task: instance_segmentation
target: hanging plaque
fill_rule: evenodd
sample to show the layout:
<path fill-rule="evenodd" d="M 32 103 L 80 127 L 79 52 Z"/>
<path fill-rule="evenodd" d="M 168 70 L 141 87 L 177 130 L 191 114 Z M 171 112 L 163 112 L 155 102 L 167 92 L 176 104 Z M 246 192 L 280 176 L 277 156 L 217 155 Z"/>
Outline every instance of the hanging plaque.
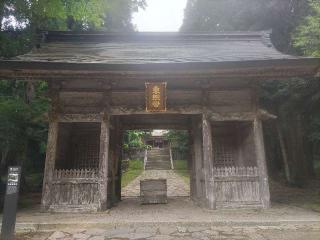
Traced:
<path fill-rule="evenodd" d="M 146 83 L 146 111 L 149 112 L 162 112 L 166 111 L 166 82 L 162 82 L 160 83 Z"/>

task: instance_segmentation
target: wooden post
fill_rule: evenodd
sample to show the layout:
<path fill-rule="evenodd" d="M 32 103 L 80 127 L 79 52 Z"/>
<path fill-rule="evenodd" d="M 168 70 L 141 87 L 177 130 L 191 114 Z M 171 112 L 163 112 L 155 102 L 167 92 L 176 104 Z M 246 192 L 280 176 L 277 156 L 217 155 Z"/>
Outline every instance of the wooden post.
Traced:
<path fill-rule="evenodd" d="M 253 130 L 256 154 L 259 176 L 260 196 L 262 205 L 265 209 L 270 207 L 270 196 L 268 178 L 265 153 L 263 134 L 262 123 L 260 119 L 256 118 L 253 123 Z"/>
<path fill-rule="evenodd" d="M 214 192 L 214 188 L 213 167 L 213 152 L 212 139 L 211 124 L 206 114 L 203 114 L 202 119 L 202 124 L 203 146 L 203 155 L 204 167 L 205 183 L 205 187 L 206 197 L 209 209 L 216 209 L 216 204 Z"/>
<path fill-rule="evenodd" d="M 59 125 L 56 117 L 51 117 L 49 123 L 48 137 L 46 155 L 45 166 L 43 183 L 42 198 L 42 207 L 45 211 L 46 210 L 48 209 L 51 203 L 51 193 L 50 195 L 53 178 L 53 175 L 57 153 L 58 131 Z"/>
<path fill-rule="evenodd" d="M 205 197 L 202 190 L 202 181 L 201 181 L 203 177 L 202 170 L 203 166 L 202 152 L 203 154 L 202 147 L 202 130 L 199 126 L 201 123 L 198 118 L 193 118 L 192 121 L 193 142 L 194 160 L 194 169 L 195 189 L 195 196 L 197 200 L 201 200 Z"/>
<path fill-rule="evenodd" d="M 191 125 L 188 132 L 189 132 L 189 141 L 190 149 L 189 154 L 191 159 L 190 160 L 190 198 L 196 201 L 196 177 L 195 164 L 195 160 L 194 141 L 194 135 L 193 131 L 192 124 Z"/>
<path fill-rule="evenodd" d="M 120 121 L 118 117 L 114 117 L 114 122 L 115 134 L 114 139 L 115 137 L 114 148 L 115 148 L 114 151 L 115 156 L 114 161 L 114 171 L 115 177 L 114 188 L 114 200 L 115 202 L 119 202 L 121 199 L 121 159 L 122 139 L 121 134 L 122 136 L 121 130 L 121 126 Z"/>
<path fill-rule="evenodd" d="M 104 114 L 101 124 L 100 146 L 100 152 L 99 173 L 99 193 L 100 197 L 99 202 L 99 210 L 102 211 L 107 209 L 107 201 L 109 196 L 108 195 L 108 167 L 109 153 L 110 123 L 110 119 L 108 115 Z"/>

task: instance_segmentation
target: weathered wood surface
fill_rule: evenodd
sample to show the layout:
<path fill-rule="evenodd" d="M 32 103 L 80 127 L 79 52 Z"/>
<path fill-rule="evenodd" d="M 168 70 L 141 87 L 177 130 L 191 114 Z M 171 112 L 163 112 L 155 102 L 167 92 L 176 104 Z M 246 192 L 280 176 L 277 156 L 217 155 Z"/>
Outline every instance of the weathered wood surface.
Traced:
<path fill-rule="evenodd" d="M 98 187 L 99 187 L 97 180 L 94 182 L 84 182 L 80 183 L 80 182 L 75 183 L 69 182 L 61 183 L 53 182 L 51 189 L 51 201 L 50 210 L 54 211 L 56 209 L 64 206 L 69 207 L 72 212 L 72 208 L 82 209 L 80 208 L 86 209 L 90 208 L 93 210 L 97 210 L 98 205 L 99 201 L 99 191 Z"/>
<path fill-rule="evenodd" d="M 55 170 L 54 171 L 53 178 L 54 180 L 67 179 L 92 179 L 98 178 L 98 171 L 95 169 L 57 169 Z"/>
<path fill-rule="evenodd" d="M 73 169 L 67 170 L 62 169 L 54 171 L 53 179 L 50 191 L 51 203 L 49 209 L 52 211 L 61 211 L 63 208 L 65 212 L 80 211 L 94 211 L 98 210 L 98 203 L 99 197 L 98 184 L 99 180 L 98 175 L 98 171 L 94 169 Z"/>
<path fill-rule="evenodd" d="M 101 114 L 97 113 L 93 113 L 89 114 L 59 114 L 58 117 L 58 121 L 61 122 L 71 123 L 74 122 L 100 122 L 102 121 L 102 117 Z"/>
<path fill-rule="evenodd" d="M 51 191 L 52 186 L 53 176 L 55 166 L 56 154 L 57 150 L 58 132 L 58 126 L 59 126 L 58 122 L 56 118 L 54 118 L 50 120 L 49 125 L 48 137 L 46 155 L 45 165 L 44 176 L 43 184 L 42 197 L 42 207 L 45 211 L 51 205 L 52 197 Z"/>
<path fill-rule="evenodd" d="M 240 90 L 208 91 L 207 107 L 212 111 L 217 113 L 242 112 L 254 112 L 254 103 L 252 99 L 251 89 L 244 89 Z M 65 113 L 95 113 L 102 112 L 105 101 L 104 96 L 102 92 L 60 92 L 60 98 L 62 109 Z M 146 114 L 145 109 L 145 95 L 144 91 L 133 91 L 128 89 L 122 91 L 110 90 L 110 98 L 111 114 L 115 115 L 124 114 L 132 114 L 137 113 Z M 186 113 L 201 113 L 201 98 L 203 94 L 201 90 L 172 90 L 168 89 L 167 102 L 167 113 L 173 112 Z M 241 118 L 241 116 L 237 116 L 236 118 Z"/>
<path fill-rule="evenodd" d="M 103 119 L 101 123 L 101 127 L 100 146 L 100 152 L 99 173 L 99 186 L 98 190 L 99 194 L 99 210 L 103 211 L 107 209 L 108 193 L 108 173 L 109 151 L 110 129 L 110 118 L 108 115 L 104 115 Z"/>
<path fill-rule="evenodd" d="M 254 206 L 258 207 L 263 205 L 260 198 L 261 190 L 260 192 L 258 168 L 256 167 L 222 167 L 220 168 L 214 168 L 213 171 L 214 185 L 214 189 L 216 200 L 217 207 L 221 207 Z"/>
<path fill-rule="evenodd" d="M 262 204 L 264 208 L 269 208 L 270 206 L 270 196 L 268 179 L 268 175 L 266 162 L 266 158 L 264 144 L 263 131 L 262 127 L 262 123 L 260 119 L 255 119 L 253 123 L 253 131 L 255 147 L 257 161 L 257 165 L 259 170 L 259 174 L 260 182 L 259 180 L 260 190 L 260 196 Z"/>
<path fill-rule="evenodd" d="M 122 157 L 122 143 L 123 135 L 122 126 L 118 117 L 115 119 L 116 123 L 116 127 L 115 125 L 116 133 L 116 141 L 115 152 L 116 156 L 115 171 L 115 196 L 116 202 L 122 201 L 121 200 L 121 179 L 122 171 L 121 167 Z"/>
<path fill-rule="evenodd" d="M 193 174 L 195 181 L 195 195 L 197 200 L 200 201 L 204 199 L 202 198 L 205 198 L 204 186 L 204 182 L 200 179 L 203 179 L 203 160 L 202 139 L 202 124 L 201 117 L 193 117 L 192 122 L 193 145 L 193 150 L 194 154 L 193 165 L 194 165 Z"/>
<path fill-rule="evenodd" d="M 150 79 L 157 80 L 176 81 L 177 78 L 189 80 L 214 78 L 215 79 L 236 81 L 282 79 L 288 79 L 294 77 L 313 77 L 319 74 L 319 59 L 297 59 L 299 60 L 274 61 L 264 62 L 260 65 L 253 63 L 244 63 L 240 65 L 234 62 L 214 63 L 205 63 L 201 64 L 189 63 L 183 64 L 179 63 L 147 65 L 142 69 L 140 64 L 136 65 L 119 65 L 97 64 L 89 64 L 88 69 L 83 69 L 83 64 L 52 63 L 11 61 L 0 63 L 0 77 L 3 79 L 16 79 L 29 81 L 42 80 L 44 79 L 56 81 L 73 80 L 85 80 L 90 79 L 100 81 L 108 81 L 115 78 L 117 81 L 134 80 L 150 81 Z"/>
<path fill-rule="evenodd" d="M 65 84 L 55 89 L 53 99 L 55 114 L 50 117 L 54 120 L 50 124 L 42 206 L 52 209 L 61 209 L 65 206 L 69 206 L 73 209 L 87 209 L 104 210 L 121 199 L 121 130 L 126 129 L 143 129 L 147 126 L 153 128 L 159 127 L 191 130 L 193 141 L 191 188 L 192 192 L 192 198 L 201 202 L 211 209 L 222 206 L 230 206 L 259 205 L 268 208 L 270 199 L 264 153 L 261 119 L 274 118 L 274 116 L 258 108 L 256 100 L 250 87 L 233 89 L 222 88 L 215 90 L 210 89 L 213 85 L 208 80 L 206 84 L 201 84 L 195 89 L 168 89 L 168 111 L 164 114 L 154 114 L 146 113 L 144 103 L 144 91 L 128 89 L 114 90 L 111 83 L 106 87 L 102 83 L 101 88 L 91 92 L 68 90 Z M 53 170 L 57 151 L 58 122 L 68 123 L 101 122 L 99 167 L 99 172 L 75 170 Z M 216 124 L 220 125 L 225 122 L 236 123 L 238 129 L 243 133 L 232 133 L 236 141 L 236 151 L 238 155 L 237 168 L 214 168 L 215 158 L 213 149 L 215 145 Z M 150 189 L 144 187 L 142 182 L 142 198 L 151 203 L 166 202 L 166 192 L 161 184 L 158 188 L 154 186 Z M 239 125 L 243 122 L 254 122 L 250 133 Z M 256 162 L 258 168 L 240 168 L 244 166 L 255 166 Z M 141 79 L 134 82 L 135 85 L 141 83 Z M 51 196 L 52 192 L 58 196 Z"/>
<path fill-rule="evenodd" d="M 146 179 L 140 181 L 140 193 L 141 203 L 144 204 L 163 204 L 167 203 L 167 180 L 165 179 Z"/>
<path fill-rule="evenodd" d="M 214 181 L 212 173 L 213 165 L 213 152 L 212 139 L 212 135 L 211 124 L 206 114 L 203 114 L 202 119 L 202 126 L 203 148 L 203 159 L 205 186 L 205 190 L 208 208 L 213 209 L 217 208 L 216 207 L 216 202 L 214 190 Z"/>

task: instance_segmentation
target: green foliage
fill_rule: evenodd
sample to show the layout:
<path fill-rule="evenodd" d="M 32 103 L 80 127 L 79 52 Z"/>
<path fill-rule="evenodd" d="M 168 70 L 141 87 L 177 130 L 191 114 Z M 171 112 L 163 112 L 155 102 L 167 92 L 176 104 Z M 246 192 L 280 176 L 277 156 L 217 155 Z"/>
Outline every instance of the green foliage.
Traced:
<path fill-rule="evenodd" d="M 297 29 L 296 33 L 294 35 L 294 46 L 299 48 L 303 50 L 304 54 L 317 57 L 320 57 L 320 1 L 318 0 L 310 0 L 309 3 L 312 10 L 312 15 L 307 16 Z"/>
<path fill-rule="evenodd" d="M 125 187 L 126 186 L 143 172 L 143 167 L 144 169 L 143 162 L 144 161 L 138 160 L 130 160 L 128 170 L 124 173 L 123 174 L 121 178 L 121 187 Z"/>
<path fill-rule="evenodd" d="M 137 12 L 140 8 L 144 9 L 146 5 L 146 1 L 144 0 L 108 0 L 108 5 L 105 18 L 105 23 L 103 27 L 105 30 L 110 31 L 133 31 L 134 27 L 131 21 L 132 15 L 132 13 Z"/>
<path fill-rule="evenodd" d="M 184 21 L 181 31 L 188 32 L 199 32 L 233 31 L 272 30 L 272 42 L 280 51 L 298 54 L 303 54 L 314 56 L 320 56 L 320 0 L 314 0 L 307 1 L 295 0 L 227 0 L 223 1 L 217 0 L 188 0 Z M 318 79 L 289 79 L 291 80 L 269 81 L 261 84 L 261 102 L 264 108 L 278 116 L 279 129 L 283 136 L 293 178 L 301 174 L 313 175 L 311 171 L 304 173 L 303 164 L 305 169 L 311 169 L 312 161 L 316 160 L 319 155 L 320 143 L 320 88 Z M 266 143 L 273 146 L 279 144 L 277 131 L 272 131 L 267 134 Z M 279 147 L 268 152 L 274 163 L 278 165 L 282 157 L 276 156 L 276 152 L 280 152 Z M 300 165 L 299 161 L 304 163 Z"/>
<path fill-rule="evenodd" d="M 147 133 L 145 131 L 135 130 L 129 130 L 124 132 L 124 141 L 123 146 L 124 150 L 128 150 L 130 148 L 134 148 L 139 149 L 148 147 L 144 144 L 144 137 L 145 137 Z"/>
<path fill-rule="evenodd" d="M 171 130 L 166 133 L 166 136 L 170 142 L 172 147 L 176 149 L 181 152 L 188 151 L 189 145 L 189 135 L 187 131 L 181 130 Z"/>
<path fill-rule="evenodd" d="M 173 161 L 174 169 L 177 170 L 188 170 L 188 164 L 186 160 L 175 160 Z"/>
<path fill-rule="evenodd" d="M 283 51 L 288 52 L 295 51 L 292 47 L 291 35 L 294 31 L 296 27 L 300 22 L 302 18 L 308 14 L 309 8 L 307 1 L 295 0 L 223 0 L 188 0 L 187 6 L 185 12 L 185 17 L 181 31 L 188 32 L 200 32 L 239 31 L 248 31 L 267 30 L 272 29 L 273 33 L 272 35 L 275 45 Z"/>
<path fill-rule="evenodd" d="M 133 31 L 134 27 L 131 22 L 132 13 L 145 6 L 145 0 L 53 0 L 4 0 L 0 2 L 0 30 L 0 57 L 10 57 L 27 52 L 37 41 L 37 30 L 74 30 L 79 31 L 94 30 L 121 31 Z"/>
<path fill-rule="evenodd" d="M 188 185 L 190 182 L 190 174 L 188 168 L 188 164 L 186 160 L 175 160 L 173 161 L 174 167 L 174 171 L 183 178 L 183 179 Z"/>
<path fill-rule="evenodd" d="M 32 35 L 27 31 L 16 31 L 18 32 L 14 32 L 6 33 L 0 32 L 0 59 L 3 58 L 9 58 L 13 56 L 15 56 L 28 51 L 31 47 L 32 43 Z"/>
<path fill-rule="evenodd" d="M 73 30 L 84 30 L 100 28 L 104 26 L 109 29 L 116 30 L 134 29 L 131 23 L 132 13 L 145 6 L 145 0 L 54 0 L 31 0 L 27 1 L 23 0 L 3 0 L 2 6 L 0 5 L 2 12 L 0 15 L 1 20 L 5 19 L 2 29 L 8 29 L 13 25 L 8 19 L 14 16 L 16 23 L 14 24 L 21 28 L 41 29 L 50 30 L 64 30 L 68 29 Z"/>
<path fill-rule="evenodd" d="M 0 83 L 0 141 L 1 163 L 2 168 L 9 164 L 22 164 L 23 159 L 25 159 L 28 144 L 31 140 L 38 143 L 40 146 L 44 146 L 46 141 L 47 129 L 46 116 L 45 114 L 48 110 L 49 102 L 43 95 L 43 94 L 47 87 L 44 82 L 37 83 L 35 87 L 35 95 L 32 102 L 28 102 L 26 98 L 26 90 L 27 86 L 26 83 L 17 81 L 8 81 L 2 80 Z M 38 154 L 44 154 L 44 147 L 40 147 Z M 28 159 L 30 162 L 34 159 Z"/>
<path fill-rule="evenodd" d="M 30 27 L 32 29 L 41 29 L 64 30 L 68 28 L 67 19 L 71 18 L 80 25 L 84 29 L 88 28 L 88 26 L 95 27 L 100 27 L 103 23 L 103 18 L 107 9 L 108 1 L 102 0 L 54 0 L 56 1 L 48 0 L 31 0 L 27 1 L 23 0 L 6 0 L 4 6 L 7 10 L 4 17 L 14 16 L 17 22 L 22 26 Z M 10 21 L 4 27 L 10 26 Z"/>

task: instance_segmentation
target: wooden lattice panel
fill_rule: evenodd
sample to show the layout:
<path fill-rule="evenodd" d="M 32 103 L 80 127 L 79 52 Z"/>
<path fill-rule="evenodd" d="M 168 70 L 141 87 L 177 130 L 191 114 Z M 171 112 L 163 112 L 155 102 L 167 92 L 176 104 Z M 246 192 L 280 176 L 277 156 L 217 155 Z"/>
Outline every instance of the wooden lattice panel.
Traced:
<path fill-rule="evenodd" d="M 214 138 L 214 144 L 213 148 L 214 156 L 214 165 L 217 166 L 234 166 L 235 164 L 235 149 L 236 147 L 232 138 L 232 136 L 217 136 L 215 137 Z"/>
<path fill-rule="evenodd" d="M 100 123 L 62 123 L 59 125 L 60 129 L 58 144 L 58 158 L 56 164 L 56 169 L 62 169 L 66 170 L 75 169 L 98 169 L 99 165 L 100 143 Z"/>
<path fill-rule="evenodd" d="M 99 144 L 100 144 L 98 135 L 97 134 L 91 133 L 89 134 L 81 134 L 81 136 L 77 136 L 73 145 L 72 152 L 73 152 L 72 156 L 74 164 L 75 169 L 94 169 L 98 168 L 99 158 Z"/>

